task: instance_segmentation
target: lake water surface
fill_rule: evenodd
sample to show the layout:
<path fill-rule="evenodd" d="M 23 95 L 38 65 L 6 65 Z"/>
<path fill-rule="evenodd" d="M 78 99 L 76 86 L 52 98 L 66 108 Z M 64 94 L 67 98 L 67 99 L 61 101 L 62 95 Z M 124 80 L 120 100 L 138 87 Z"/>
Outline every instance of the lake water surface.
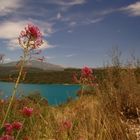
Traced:
<path fill-rule="evenodd" d="M 76 93 L 80 88 L 80 86 L 78 85 L 71 85 L 55 84 L 24 84 L 20 84 L 18 88 L 17 95 L 18 96 L 24 95 L 26 96 L 30 94 L 31 93 L 35 92 L 39 92 L 42 97 L 48 100 L 49 104 L 52 105 L 57 105 L 66 102 L 68 98 L 76 99 L 77 98 Z M 0 98 L 6 99 L 7 98 L 11 96 L 13 88 L 14 88 L 14 83 L 4 82 L 0 82 Z"/>

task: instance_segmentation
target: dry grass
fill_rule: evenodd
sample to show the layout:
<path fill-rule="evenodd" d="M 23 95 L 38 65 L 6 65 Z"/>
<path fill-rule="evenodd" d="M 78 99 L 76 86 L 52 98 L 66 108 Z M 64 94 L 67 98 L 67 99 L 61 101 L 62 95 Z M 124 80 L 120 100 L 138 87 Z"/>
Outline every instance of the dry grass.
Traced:
<path fill-rule="evenodd" d="M 9 122 L 16 120 L 22 121 L 24 118 L 18 111 L 24 106 L 29 106 L 34 108 L 34 114 L 30 119 L 26 119 L 24 127 L 20 134 L 19 140 L 23 140 L 23 137 L 28 136 L 29 140 L 136 140 L 136 136 L 133 132 L 129 130 L 125 122 L 128 119 L 139 119 L 140 102 L 140 88 L 139 79 L 140 75 L 139 68 L 133 69 L 129 67 L 122 69 L 119 67 L 113 67 L 111 68 L 106 68 L 105 76 L 102 81 L 98 81 L 98 86 L 95 91 L 85 96 L 84 95 L 80 96 L 77 100 L 69 102 L 63 105 L 56 107 L 48 106 L 44 103 L 40 102 L 40 104 L 38 100 L 32 100 L 29 98 L 22 100 L 14 102 L 8 121 Z M 1 115 L 1 120 L 3 119 L 5 110 L 7 103 L 1 103 L 1 109 L 0 107 Z"/>

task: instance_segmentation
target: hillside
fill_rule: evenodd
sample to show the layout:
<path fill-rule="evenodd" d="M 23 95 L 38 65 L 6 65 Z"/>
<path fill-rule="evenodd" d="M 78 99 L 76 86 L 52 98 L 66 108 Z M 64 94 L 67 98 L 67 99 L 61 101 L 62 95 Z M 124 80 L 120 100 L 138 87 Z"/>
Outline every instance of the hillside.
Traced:
<path fill-rule="evenodd" d="M 48 71 L 63 71 L 64 69 L 62 66 L 53 64 L 47 62 L 43 62 L 34 60 L 30 61 L 25 65 L 25 67 L 38 69 Z M 1 64 L 0 67 L 3 67 L 7 69 L 11 68 L 9 69 L 16 67 L 16 66 L 18 62 L 16 60 L 15 62 L 5 63 L 6 64 Z"/>
<path fill-rule="evenodd" d="M 81 70 L 82 69 L 72 68 L 66 68 L 62 70 L 58 69 L 60 70 L 52 69 L 54 70 L 44 70 L 39 68 L 27 67 L 26 68 L 27 74 L 25 80 L 20 82 L 25 83 L 45 83 L 50 84 L 54 83 L 59 84 L 74 84 L 73 78 L 72 78 L 74 73 L 80 74 Z M 9 76 L 14 79 L 17 77 L 18 73 L 19 70 L 15 67 L 13 66 L 5 66 L 7 67 L 0 66 L 0 81 L 5 81 L 10 82 L 8 81 L 12 82 L 12 79 L 9 78 Z M 99 81 L 103 81 L 106 76 L 107 71 L 108 73 L 108 68 L 97 68 L 95 69 L 93 69 L 93 74 L 98 80 Z M 139 78 L 140 73 L 140 69 L 134 69 L 137 81 L 140 83 L 140 76 Z M 117 75 L 117 73 L 115 69 L 114 70 L 114 75 Z M 121 71 L 126 71 L 126 69 L 122 68 Z M 109 68 L 109 69 L 113 69 L 111 68 Z"/>

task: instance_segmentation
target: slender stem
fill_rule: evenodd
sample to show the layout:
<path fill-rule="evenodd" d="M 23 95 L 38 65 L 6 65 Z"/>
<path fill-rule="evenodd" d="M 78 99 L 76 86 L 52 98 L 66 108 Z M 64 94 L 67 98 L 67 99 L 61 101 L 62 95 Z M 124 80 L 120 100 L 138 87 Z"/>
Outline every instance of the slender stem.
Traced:
<path fill-rule="evenodd" d="M 10 102 L 7 109 L 4 119 L 2 123 L 1 128 L 3 127 L 6 120 L 8 116 L 9 112 L 11 108 L 12 103 L 16 94 L 17 88 L 20 81 L 20 79 L 22 75 L 22 73 L 24 66 L 26 58 L 27 52 L 28 51 L 24 50 L 24 54 L 22 62 L 18 76 L 18 77 L 15 84 L 13 91 L 12 96 L 10 100 Z"/>
<path fill-rule="evenodd" d="M 17 80 L 16 81 L 13 91 L 12 96 L 9 103 L 8 108 L 7 108 L 5 116 L 1 126 L 1 129 L 3 127 L 6 120 L 8 116 L 9 112 L 11 108 L 12 103 L 16 94 L 17 88 L 20 81 L 20 77 L 21 78 L 24 66 L 27 54 L 28 54 L 29 43 L 31 38 L 31 35 L 28 40 L 26 45 L 27 47 L 28 48 L 24 48 L 24 54 L 21 65 Z"/>
<path fill-rule="evenodd" d="M 18 137 L 21 131 L 21 129 L 20 129 L 17 134 L 15 140 L 17 140 Z M 25 121 L 25 119 L 24 119 L 22 124 L 24 125 Z"/>

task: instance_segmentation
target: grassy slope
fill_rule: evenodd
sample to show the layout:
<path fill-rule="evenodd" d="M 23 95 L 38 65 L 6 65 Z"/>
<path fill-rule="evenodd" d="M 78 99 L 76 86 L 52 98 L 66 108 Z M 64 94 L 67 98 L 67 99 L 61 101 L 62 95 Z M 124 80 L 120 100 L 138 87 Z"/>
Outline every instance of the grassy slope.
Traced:
<path fill-rule="evenodd" d="M 130 131 L 129 132 L 128 126 L 124 123 L 128 119 L 139 119 L 140 101 L 140 84 L 138 83 L 139 75 L 135 76 L 135 70 L 128 68 L 124 70 L 117 68 L 107 68 L 104 77 L 100 80 L 98 88 L 93 92 L 90 93 L 90 95 L 85 95 L 81 96 L 78 100 L 69 102 L 63 105 L 56 107 L 51 107 L 46 105 L 46 103 L 42 102 L 39 97 L 35 97 L 35 99 L 31 98 L 24 99 L 20 101 L 15 101 L 11 111 L 11 115 L 8 120 L 9 123 L 15 120 L 20 120 L 21 122 L 24 118 L 19 112 L 20 108 L 21 110 L 23 106 L 30 106 L 34 108 L 34 114 L 31 119 L 26 119 L 24 127 L 20 135 L 20 140 L 25 136 L 29 136 L 31 140 L 47 140 L 51 139 L 56 140 L 136 140 L 136 136 Z M 0 108 L 1 110 L 1 119 L 3 118 L 7 103 L 2 103 Z M 70 129 L 65 127 L 67 125 L 62 122 L 67 121 L 71 123 Z"/>

